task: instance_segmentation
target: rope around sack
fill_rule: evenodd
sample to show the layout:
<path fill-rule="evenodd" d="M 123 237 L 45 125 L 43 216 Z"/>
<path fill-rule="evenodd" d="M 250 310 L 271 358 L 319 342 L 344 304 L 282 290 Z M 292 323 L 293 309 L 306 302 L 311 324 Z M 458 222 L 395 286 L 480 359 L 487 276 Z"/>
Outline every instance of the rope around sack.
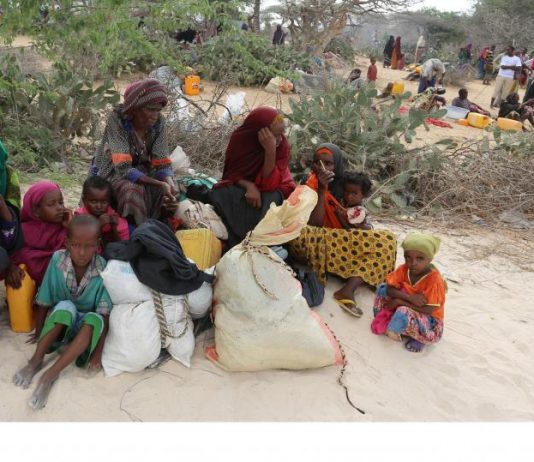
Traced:
<path fill-rule="evenodd" d="M 253 258 L 254 253 L 259 253 L 271 260 L 273 262 L 280 266 L 293 277 L 296 277 L 295 272 L 284 262 L 273 257 L 268 247 L 264 245 L 255 245 L 250 242 L 251 232 L 249 232 L 242 244 L 243 248 L 251 266 L 253 276 L 255 281 L 265 294 L 274 299 L 278 299 L 279 298 L 267 288 L 258 277 L 255 264 Z"/>
<path fill-rule="evenodd" d="M 178 339 L 184 336 L 188 330 L 189 326 L 189 322 L 186 320 L 184 329 L 180 334 L 176 335 L 172 335 L 169 330 L 167 320 L 165 314 L 162 300 L 161 293 L 150 288 L 154 304 L 156 315 L 160 328 L 160 337 L 161 347 L 165 349 L 167 342 L 167 338 Z M 185 313 L 186 319 L 189 312 L 189 307 L 186 300 L 184 298 L 182 301 L 185 307 Z"/>

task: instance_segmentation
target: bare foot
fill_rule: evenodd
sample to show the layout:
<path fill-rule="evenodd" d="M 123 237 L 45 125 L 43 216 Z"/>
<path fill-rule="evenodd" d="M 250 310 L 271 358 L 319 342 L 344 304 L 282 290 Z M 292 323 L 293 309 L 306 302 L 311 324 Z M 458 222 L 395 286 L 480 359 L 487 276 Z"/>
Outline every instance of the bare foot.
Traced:
<path fill-rule="evenodd" d="M 45 378 L 46 374 L 41 378 L 28 403 L 31 408 L 35 410 L 39 410 L 44 408 L 46 406 L 51 389 L 57 379 L 57 377 L 50 379 Z"/>
<path fill-rule="evenodd" d="M 27 389 L 29 386 L 34 376 L 41 370 L 43 362 L 41 362 L 36 366 L 34 366 L 30 363 L 29 363 L 21 369 L 14 375 L 12 380 L 15 386 L 22 387 L 20 388 Z"/>
<path fill-rule="evenodd" d="M 406 349 L 411 352 L 416 353 L 417 353 L 421 352 L 424 347 L 424 344 L 414 339 L 409 339 L 405 344 Z"/>

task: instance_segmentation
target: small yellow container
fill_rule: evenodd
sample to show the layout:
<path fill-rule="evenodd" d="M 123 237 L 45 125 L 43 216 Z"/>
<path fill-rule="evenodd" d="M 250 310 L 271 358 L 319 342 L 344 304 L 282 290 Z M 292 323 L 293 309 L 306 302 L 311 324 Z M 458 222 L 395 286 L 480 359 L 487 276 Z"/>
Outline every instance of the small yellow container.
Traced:
<path fill-rule="evenodd" d="M 26 265 L 19 265 L 25 274 L 19 289 L 15 289 L 6 285 L 6 296 L 9 314 L 11 330 L 18 333 L 26 333 L 31 332 L 34 328 L 34 322 L 33 303 L 36 292 L 36 283 L 28 274 Z"/>
<path fill-rule="evenodd" d="M 474 127 L 483 129 L 490 125 L 492 120 L 489 116 L 486 116 L 482 114 L 471 112 L 470 112 L 467 117 L 469 124 L 470 125 Z"/>
<path fill-rule="evenodd" d="M 514 120 L 506 118 L 499 117 L 497 120 L 497 125 L 501 130 L 516 131 L 521 131 L 523 130 L 523 126 L 521 122 L 519 121 Z"/>
<path fill-rule="evenodd" d="M 200 77 L 196 75 L 189 75 L 185 77 L 184 86 L 184 93 L 189 96 L 195 96 L 200 94 Z"/>
<path fill-rule="evenodd" d="M 469 126 L 469 121 L 466 119 L 460 119 L 456 122 L 460 125 L 465 126 Z"/>
<path fill-rule="evenodd" d="M 205 270 L 214 266 L 220 260 L 222 253 L 222 244 L 211 230 L 207 229 L 192 229 L 177 231 L 176 236 L 181 246 L 186 257 L 194 261 L 200 270 Z"/>
<path fill-rule="evenodd" d="M 404 93 L 405 86 L 403 82 L 396 81 L 393 85 L 392 92 L 393 95 L 400 95 Z"/>

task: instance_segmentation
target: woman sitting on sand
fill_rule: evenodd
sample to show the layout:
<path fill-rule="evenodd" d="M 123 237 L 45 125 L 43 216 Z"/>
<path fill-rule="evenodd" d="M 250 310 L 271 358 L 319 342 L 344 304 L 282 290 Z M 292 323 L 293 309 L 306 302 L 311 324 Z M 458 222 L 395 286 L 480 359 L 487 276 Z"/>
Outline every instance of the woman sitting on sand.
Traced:
<path fill-rule="evenodd" d="M 414 234 L 407 235 L 402 245 L 404 251 L 405 263 L 388 276 L 386 282 L 378 288 L 374 311 L 375 317 L 371 326 L 372 331 L 376 334 L 386 334 L 391 338 L 397 341 L 401 341 L 403 336 L 407 338 L 405 345 L 410 352 L 420 352 L 425 344 L 436 343 L 441 339 L 443 328 L 444 308 L 446 289 L 446 283 L 438 270 L 431 263 L 440 246 L 440 241 L 438 237 L 427 234 Z"/>
<path fill-rule="evenodd" d="M 175 197 L 177 193 L 173 183 L 173 175 L 165 131 L 165 121 L 160 112 L 167 103 L 166 90 L 157 79 L 145 79 L 131 84 L 124 93 L 124 103 L 115 108 L 107 122 L 103 138 L 95 154 L 93 174 L 107 179 L 112 185 L 114 194 L 117 199 L 117 209 L 120 215 L 136 225 L 140 225 L 148 218 L 160 218 L 166 212 L 173 212 L 177 206 Z"/>
<path fill-rule="evenodd" d="M 306 184 L 318 193 L 318 202 L 311 215 L 308 225 L 297 239 L 289 244 L 290 253 L 297 259 L 309 265 L 318 275 L 321 282 L 325 283 L 328 272 L 346 280 L 343 287 L 333 295 L 342 309 L 359 318 L 363 313 L 354 300 L 355 291 L 364 283 L 375 286 L 385 281 L 386 276 L 394 269 L 396 257 L 396 239 L 393 233 L 385 230 L 344 229 L 337 214 L 344 195 L 344 169 L 341 149 L 334 144 L 326 143 L 319 145 L 315 152 L 312 170 Z"/>
<path fill-rule="evenodd" d="M 272 107 L 260 107 L 255 109 L 248 115 L 243 124 L 232 133 L 226 152 L 222 180 L 216 184 L 211 195 L 212 204 L 228 229 L 228 244 L 230 248 L 242 241 L 248 232 L 252 230 L 264 216 L 272 203 L 280 205 L 296 187 L 289 170 L 290 146 L 284 134 L 285 128 L 283 115 Z"/>

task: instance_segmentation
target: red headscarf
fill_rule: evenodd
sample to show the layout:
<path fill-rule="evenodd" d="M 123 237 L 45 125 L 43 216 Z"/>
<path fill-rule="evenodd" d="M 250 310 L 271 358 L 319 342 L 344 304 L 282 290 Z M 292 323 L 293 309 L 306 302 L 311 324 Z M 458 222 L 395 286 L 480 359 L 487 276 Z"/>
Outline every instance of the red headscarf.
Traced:
<path fill-rule="evenodd" d="M 40 181 L 29 188 L 24 197 L 21 215 L 22 228 L 24 239 L 24 246 L 13 255 L 12 259 L 15 264 L 26 264 L 31 277 L 40 285 L 49 262 L 54 252 L 64 247 L 66 235 L 66 230 L 62 224 L 48 223 L 43 221 L 34 215 L 34 208 L 39 204 L 47 192 L 60 190 L 58 185 L 49 181 Z"/>
<path fill-rule="evenodd" d="M 264 160 L 264 149 L 258 140 L 258 133 L 262 128 L 269 127 L 279 113 L 274 107 L 259 107 L 250 112 L 243 124 L 232 133 L 226 152 L 222 181 L 214 187 L 218 188 L 234 184 L 240 180 L 247 180 L 256 183 L 260 191 L 271 191 L 280 190 L 286 199 L 295 188 L 295 184 L 289 171 L 290 147 L 287 139 L 283 134 L 280 143 L 276 150 L 276 163 L 272 173 L 268 178 L 262 178 L 262 171 Z"/>

